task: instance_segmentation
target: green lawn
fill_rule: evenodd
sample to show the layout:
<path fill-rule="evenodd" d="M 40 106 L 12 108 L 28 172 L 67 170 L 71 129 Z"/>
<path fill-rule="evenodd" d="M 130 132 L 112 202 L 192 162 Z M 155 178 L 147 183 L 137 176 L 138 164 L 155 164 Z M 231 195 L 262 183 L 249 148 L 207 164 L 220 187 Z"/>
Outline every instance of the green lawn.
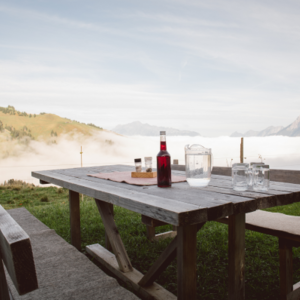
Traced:
<path fill-rule="evenodd" d="M 68 242 L 70 242 L 69 225 L 68 191 L 64 189 L 53 187 L 36 187 L 18 184 L 14 184 L 7 186 L 0 186 L 0 204 L 7 209 L 24 206 L 34 215 L 49 227 L 53 229 Z M 197 280 L 198 294 L 203 299 L 227 299 L 227 281 L 228 255 L 227 226 L 214 222 L 209 222 L 198 232 L 198 251 L 197 268 L 198 276 Z M 256 299 L 273 300 L 278 299 L 279 283 L 279 266 L 278 243 L 277 238 L 246 230 L 246 299 Z M 139 214 L 131 212 L 119 207 L 115 207 L 115 219 L 129 256 L 135 268 L 144 273 L 151 265 L 170 242 L 170 240 L 166 240 L 152 243 L 147 240 L 145 227 L 141 222 L 141 218 Z M 104 246 L 104 228 L 93 198 L 85 197 L 81 204 L 81 218 L 82 248 L 89 244 L 98 243 Z M 174 261 L 159 278 L 157 282 L 176 295 L 176 261 Z M 270 211 L 282 212 L 292 215 L 300 215 L 300 204 L 293 204 L 287 206 L 270 209 Z M 294 248 L 294 282 L 300 281 L 300 251 Z M 171 226 L 164 226 L 157 229 L 157 233 L 171 230 Z"/>

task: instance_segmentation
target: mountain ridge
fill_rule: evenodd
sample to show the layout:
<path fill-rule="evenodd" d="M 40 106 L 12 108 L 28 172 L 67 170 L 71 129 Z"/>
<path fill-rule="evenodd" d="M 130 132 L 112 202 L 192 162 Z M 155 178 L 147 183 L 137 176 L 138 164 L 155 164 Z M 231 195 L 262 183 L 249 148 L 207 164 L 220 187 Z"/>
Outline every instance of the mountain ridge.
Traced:
<path fill-rule="evenodd" d="M 296 137 L 300 136 L 300 116 L 298 116 L 296 120 L 287 126 L 286 127 L 280 126 L 270 126 L 265 129 L 261 131 L 256 131 L 250 130 L 243 134 L 244 133 L 235 132 L 230 135 L 230 137 L 255 137 L 276 136 L 285 136 Z"/>
<path fill-rule="evenodd" d="M 166 131 L 167 135 L 170 136 L 200 136 L 199 132 L 185 130 L 181 130 L 168 127 L 150 125 L 146 123 L 141 123 L 140 121 L 137 121 L 122 125 L 118 125 L 111 130 L 115 132 L 124 135 L 133 136 L 131 135 L 152 136 L 158 136 L 160 131 Z"/>

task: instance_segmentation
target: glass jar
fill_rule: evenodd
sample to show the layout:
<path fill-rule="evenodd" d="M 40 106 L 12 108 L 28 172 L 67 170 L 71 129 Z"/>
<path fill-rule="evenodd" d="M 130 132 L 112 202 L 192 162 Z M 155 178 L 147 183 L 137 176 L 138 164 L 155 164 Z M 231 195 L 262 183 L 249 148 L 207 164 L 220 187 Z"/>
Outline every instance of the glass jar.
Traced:
<path fill-rule="evenodd" d="M 249 164 L 247 163 L 236 163 L 232 165 L 232 181 L 233 189 L 237 191 L 245 191 L 247 190 L 248 182 L 248 174 Z"/>
<path fill-rule="evenodd" d="M 252 174 L 253 172 L 253 190 L 258 191 L 268 191 L 270 186 L 270 172 L 269 165 L 255 165 L 254 164 Z"/>
<path fill-rule="evenodd" d="M 142 172 L 142 167 L 141 158 L 137 158 L 139 159 L 134 159 L 136 170 L 136 172 Z"/>
<path fill-rule="evenodd" d="M 145 159 L 145 164 L 146 172 L 152 172 L 152 157 L 147 157 L 143 158 Z"/>
<path fill-rule="evenodd" d="M 248 189 L 251 190 L 253 189 L 253 167 L 257 165 L 262 166 L 260 165 L 264 165 L 264 163 L 262 162 L 251 162 L 249 166 L 248 173 Z"/>

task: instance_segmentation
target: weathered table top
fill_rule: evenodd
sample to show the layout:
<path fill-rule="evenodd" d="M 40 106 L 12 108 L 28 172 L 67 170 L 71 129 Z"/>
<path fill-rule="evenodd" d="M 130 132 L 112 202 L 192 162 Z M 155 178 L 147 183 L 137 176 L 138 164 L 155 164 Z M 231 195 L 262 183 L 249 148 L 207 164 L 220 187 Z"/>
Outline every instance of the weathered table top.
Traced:
<path fill-rule="evenodd" d="M 134 167 L 119 165 L 106 166 L 66 169 L 32 172 L 32 176 L 46 182 L 51 183 L 88 196 L 122 207 L 165 222 L 176 226 L 189 225 L 217 219 L 234 214 L 251 212 L 260 209 L 276 206 L 289 204 L 295 202 L 300 202 L 300 185 L 294 184 L 275 182 L 271 182 L 271 186 L 268 192 L 260 193 L 252 191 L 240 192 L 234 191 L 231 186 L 231 177 L 216 175 L 212 175 L 212 179 L 208 187 L 204 188 L 190 188 L 187 182 L 172 184 L 172 188 L 159 188 L 156 186 L 136 186 L 123 183 L 119 183 L 93 177 L 87 176 L 89 174 L 114 172 L 117 171 L 134 171 Z M 184 175 L 184 172 L 176 171 L 172 171 L 173 174 Z"/>

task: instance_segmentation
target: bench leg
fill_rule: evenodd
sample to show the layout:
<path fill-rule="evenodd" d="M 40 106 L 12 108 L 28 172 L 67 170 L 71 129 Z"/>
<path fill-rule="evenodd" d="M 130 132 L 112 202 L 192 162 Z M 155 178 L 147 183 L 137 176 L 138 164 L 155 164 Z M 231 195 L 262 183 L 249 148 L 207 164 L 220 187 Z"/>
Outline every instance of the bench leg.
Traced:
<path fill-rule="evenodd" d="M 235 214 L 236 215 L 229 216 L 229 226 L 228 231 L 229 249 L 229 300 L 245 300 L 245 277 L 244 273 L 245 269 L 245 213 Z"/>
<path fill-rule="evenodd" d="M 155 239 L 155 227 L 150 226 L 146 225 L 147 235 L 147 239 L 150 241 L 154 241 Z"/>
<path fill-rule="evenodd" d="M 292 253 L 292 247 L 287 240 L 283 239 L 284 238 L 279 238 L 279 245 L 280 267 L 280 300 L 287 300 L 287 296 L 289 293 L 293 291 L 293 274 Z"/>
<path fill-rule="evenodd" d="M 178 226 L 177 229 L 177 274 L 178 296 L 178 300 L 196 300 L 196 245 L 197 241 L 196 237 L 197 235 L 197 225 L 189 225 L 185 226 Z"/>
<path fill-rule="evenodd" d="M 1 254 L 0 252 L 0 299 L 3 300 L 10 300 L 9 292 L 7 283 L 4 270 Z"/>
<path fill-rule="evenodd" d="M 69 190 L 69 200 L 70 216 L 71 244 L 75 247 L 80 251 L 81 249 L 81 242 L 80 221 L 80 206 L 79 193 Z"/>

